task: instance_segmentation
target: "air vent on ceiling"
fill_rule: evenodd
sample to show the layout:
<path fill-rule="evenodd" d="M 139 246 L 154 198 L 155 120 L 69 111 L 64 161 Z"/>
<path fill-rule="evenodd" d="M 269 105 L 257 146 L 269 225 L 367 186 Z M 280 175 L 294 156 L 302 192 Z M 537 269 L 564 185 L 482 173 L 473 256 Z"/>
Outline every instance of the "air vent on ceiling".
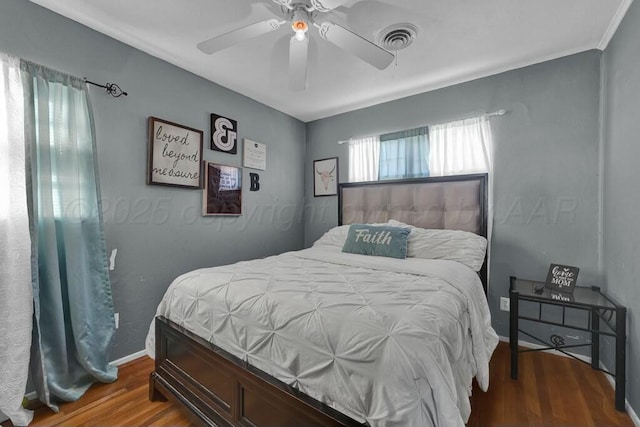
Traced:
<path fill-rule="evenodd" d="M 416 26 L 408 23 L 401 23 L 392 25 L 384 29 L 380 32 L 377 40 L 379 45 L 380 46 L 390 51 L 396 51 L 404 49 L 410 45 L 417 36 L 418 30 Z"/>

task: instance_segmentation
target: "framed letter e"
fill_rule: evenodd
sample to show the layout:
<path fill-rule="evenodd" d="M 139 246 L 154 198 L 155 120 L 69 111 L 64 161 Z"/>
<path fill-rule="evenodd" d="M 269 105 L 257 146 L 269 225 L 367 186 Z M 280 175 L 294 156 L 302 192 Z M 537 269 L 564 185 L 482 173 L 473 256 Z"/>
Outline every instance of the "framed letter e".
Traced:
<path fill-rule="evenodd" d="M 211 149 L 214 150 L 224 152 L 231 154 L 237 154 L 237 136 L 238 128 L 237 121 L 215 114 L 211 114 Z"/>

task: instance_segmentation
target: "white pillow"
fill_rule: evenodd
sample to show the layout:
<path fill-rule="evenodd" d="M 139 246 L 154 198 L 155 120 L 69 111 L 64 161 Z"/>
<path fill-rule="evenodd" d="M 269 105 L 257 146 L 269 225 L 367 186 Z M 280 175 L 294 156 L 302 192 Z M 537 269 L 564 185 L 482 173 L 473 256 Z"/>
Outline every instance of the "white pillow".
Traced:
<path fill-rule="evenodd" d="M 398 227 L 407 227 L 412 230 L 409 236 L 408 251 L 407 256 L 412 257 L 426 259 L 445 259 L 459 262 L 471 268 L 475 271 L 479 271 L 484 263 L 487 245 L 486 238 L 470 232 L 458 230 L 426 229 L 413 226 L 394 220 L 390 220 L 387 224 Z"/>
<path fill-rule="evenodd" d="M 324 245 L 333 246 L 339 247 L 341 250 L 344 245 L 348 235 L 349 225 L 344 225 L 338 226 L 332 228 L 323 234 L 318 240 L 314 242 L 313 247 Z"/>

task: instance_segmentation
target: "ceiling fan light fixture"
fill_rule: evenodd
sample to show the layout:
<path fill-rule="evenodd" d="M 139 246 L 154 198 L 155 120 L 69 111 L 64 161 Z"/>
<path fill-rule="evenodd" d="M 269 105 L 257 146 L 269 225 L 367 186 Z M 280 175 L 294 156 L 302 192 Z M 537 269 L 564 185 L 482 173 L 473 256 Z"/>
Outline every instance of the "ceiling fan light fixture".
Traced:
<path fill-rule="evenodd" d="M 305 40 L 306 36 L 306 33 L 303 31 L 296 31 L 296 32 L 295 36 L 296 40 L 301 41 Z"/>
<path fill-rule="evenodd" d="M 292 16 L 292 28 L 295 33 L 295 38 L 299 41 L 303 41 L 309 28 L 308 19 L 308 12 L 302 7 L 299 6 L 294 9 Z"/>
<path fill-rule="evenodd" d="M 308 26 L 307 22 L 302 20 L 297 20 L 299 21 L 294 21 L 292 24 L 292 28 L 295 32 L 295 38 L 299 41 L 300 41 L 304 40 L 306 36 L 306 32 L 308 31 Z"/>

